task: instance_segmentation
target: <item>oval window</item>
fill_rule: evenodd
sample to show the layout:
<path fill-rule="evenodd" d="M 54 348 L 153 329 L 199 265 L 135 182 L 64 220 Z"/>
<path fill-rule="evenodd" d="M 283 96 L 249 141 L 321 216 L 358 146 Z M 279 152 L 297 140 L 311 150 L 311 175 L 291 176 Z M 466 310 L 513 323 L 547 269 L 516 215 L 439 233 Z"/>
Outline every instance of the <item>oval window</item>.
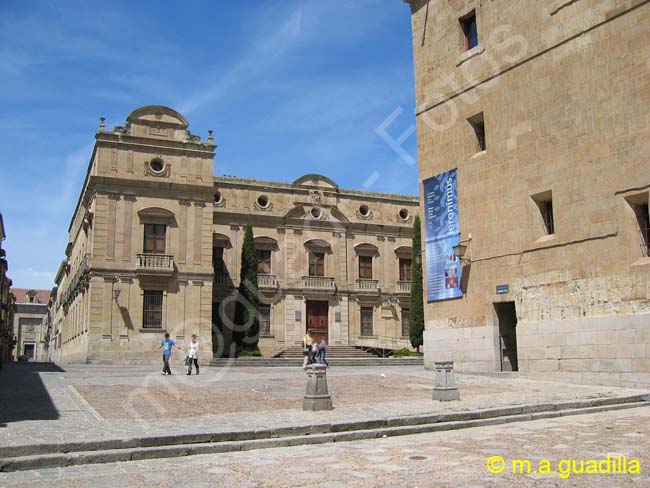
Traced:
<path fill-rule="evenodd" d="M 258 205 L 262 208 L 267 208 L 269 205 L 269 201 L 268 197 L 264 195 L 260 195 L 259 197 L 258 195 L 257 201 Z"/>
<path fill-rule="evenodd" d="M 368 206 L 366 205 L 361 205 L 359 208 L 359 212 L 362 217 L 366 217 L 369 215 L 370 211 Z"/>
<path fill-rule="evenodd" d="M 322 212 L 320 208 L 315 207 L 311 209 L 311 214 L 314 219 L 318 219 L 322 216 Z"/>
<path fill-rule="evenodd" d="M 220 192 L 221 191 L 216 191 L 214 197 L 214 203 L 216 204 L 220 204 L 223 200 L 223 198 Z"/>
<path fill-rule="evenodd" d="M 159 173 L 163 171 L 164 167 L 164 163 L 161 158 L 156 158 L 152 160 L 151 160 L 149 164 L 151 169 L 154 173 Z"/>
<path fill-rule="evenodd" d="M 409 211 L 406 209 L 401 209 L 399 212 L 399 217 L 403 220 L 408 220 L 409 216 Z"/>

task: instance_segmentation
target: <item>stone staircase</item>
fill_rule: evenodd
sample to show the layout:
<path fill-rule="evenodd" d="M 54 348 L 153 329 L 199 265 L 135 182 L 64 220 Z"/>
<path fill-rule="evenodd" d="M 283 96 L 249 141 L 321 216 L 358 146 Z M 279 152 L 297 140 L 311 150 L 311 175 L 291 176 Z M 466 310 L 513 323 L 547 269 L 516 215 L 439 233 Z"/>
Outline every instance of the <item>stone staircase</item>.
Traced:
<path fill-rule="evenodd" d="M 344 358 L 367 359 L 376 358 L 379 357 L 363 349 L 350 346 L 336 345 L 332 345 L 327 347 L 327 359 Z M 298 345 L 290 346 L 273 357 L 287 359 L 303 359 L 303 352 L 302 347 Z"/>
<path fill-rule="evenodd" d="M 377 366 L 394 366 L 423 365 L 423 357 L 405 357 L 401 358 L 385 357 L 380 357 L 362 349 L 351 346 L 332 345 L 328 347 L 326 358 L 330 366 L 356 366 L 360 367 Z M 303 363 L 302 346 L 290 346 L 273 357 L 242 357 L 234 359 L 222 358 L 214 358 L 209 365 L 222 367 L 233 366 L 266 367 L 300 367 Z"/>

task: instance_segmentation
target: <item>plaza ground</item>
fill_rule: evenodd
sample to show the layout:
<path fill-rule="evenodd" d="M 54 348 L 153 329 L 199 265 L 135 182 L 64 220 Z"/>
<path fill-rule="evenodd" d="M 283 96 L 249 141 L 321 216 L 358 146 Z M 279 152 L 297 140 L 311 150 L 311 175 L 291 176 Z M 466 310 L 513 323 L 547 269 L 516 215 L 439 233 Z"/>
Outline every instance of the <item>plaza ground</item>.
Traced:
<path fill-rule="evenodd" d="M 0 372 L 0 449 L 57 443 L 88 442 L 184 434 L 219 433 L 363 421 L 451 412 L 468 412 L 497 407 L 559 403 L 645 394 L 645 391 L 602 386 L 572 385 L 510 375 L 456 375 L 462 401 L 441 403 L 430 400 L 434 374 L 418 366 L 396 367 L 331 367 L 327 374 L 335 410 L 323 412 L 306 412 L 301 409 L 306 377 L 301 368 L 201 368 L 201 376 L 186 376 L 183 368 L 176 367 L 173 377 L 162 376 L 156 368 L 140 366 L 9 364 Z M 646 406 L 625 410 L 504 425 L 355 442 L 338 442 L 317 446 L 283 447 L 245 452 L 189 456 L 156 460 L 47 469 L 0 474 L 0 486 L 19 486 L 39 480 L 48 486 L 175 486 L 191 478 L 193 486 L 441 486 L 507 486 L 513 482 L 512 475 L 486 477 L 485 460 L 488 456 L 602 459 L 609 453 L 639 456 L 646 467 L 650 421 L 650 409 Z M 639 476 L 603 478 L 604 484 L 643 486 L 644 468 Z M 524 482 L 545 487 L 552 480 L 532 474 Z M 595 486 L 593 477 L 584 477 L 584 486 Z M 566 483 L 555 475 L 555 482 Z"/>
<path fill-rule="evenodd" d="M 215 486 L 278 487 L 298 486 L 328 488 L 363 487 L 477 487 L 524 486 L 633 487 L 650 486 L 650 407 L 641 407 L 628 410 L 436 433 L 363 441 L 187 457 L 51 469 L 0 474 L 0 484 L 7 487 L 29 486 L 34 487 L 137 487 L 141 486 L 206 488 Z M 575 474 L 564 480 L 556 474 L 512 474 L 511 459 L 548 459 L 554 467 L 562 459 L 602 460 L 608 456 L 623 456 L 640 461 L 641 471 L 639 475 L 613 474 Z M 496 455 L 502 456 L 508 464 L 503 474 L 489 474 L 486 468 L 486 459 Z"/>

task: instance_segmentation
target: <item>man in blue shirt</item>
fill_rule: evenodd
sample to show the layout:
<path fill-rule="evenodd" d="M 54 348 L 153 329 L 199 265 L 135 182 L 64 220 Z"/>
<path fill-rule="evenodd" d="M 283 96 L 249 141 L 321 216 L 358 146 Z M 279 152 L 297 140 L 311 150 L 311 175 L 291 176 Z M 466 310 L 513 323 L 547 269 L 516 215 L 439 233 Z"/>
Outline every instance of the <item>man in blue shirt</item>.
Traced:
<path fill-rule="evenodd" d="M 169 362 L 173 347 L 180 349 L 173 340 L 170 339 L 169 333 L 165 333 L 164 338 L 157 350 L 163 349 L 163 369 L 160 374 L 166 375 L 170 375 L 172 374 L 170 369 Z"/>

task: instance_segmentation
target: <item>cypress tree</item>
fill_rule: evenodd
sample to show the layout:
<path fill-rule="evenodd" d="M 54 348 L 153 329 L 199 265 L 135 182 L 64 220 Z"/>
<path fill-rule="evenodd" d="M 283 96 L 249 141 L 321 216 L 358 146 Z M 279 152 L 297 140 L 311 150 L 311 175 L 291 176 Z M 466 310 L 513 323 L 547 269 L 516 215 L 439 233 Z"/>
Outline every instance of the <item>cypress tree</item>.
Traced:
<path fill-rule="evenodd" d="M 415 216 L 413 226 L 413 241 L 412 245 L 413 253 L 412 276 L 410 302 L 409 335 L 411 344 L 419 353 L 419 349 L 423 344 L 424 320 L 423 287 L 423 281 L 421 253 L 421 228 L 419 216 Z"/>
<path fill-rule="evenodd" d="M 245 228 L 244 240 L 242 246 L 241 261 L 240 284 L 238 288 L 238 299 L 236 305 L 234 322 L 237 329 L 233 331 L 233 338 L 237 344 L 239 349 L 246 349 L 251 350 L 256 349 L 259 341 L 259 322 L 258 311 L 259 297 L 257 281 L 257 257 L 255 252 L 252 225 L 248 224 Z"/>

